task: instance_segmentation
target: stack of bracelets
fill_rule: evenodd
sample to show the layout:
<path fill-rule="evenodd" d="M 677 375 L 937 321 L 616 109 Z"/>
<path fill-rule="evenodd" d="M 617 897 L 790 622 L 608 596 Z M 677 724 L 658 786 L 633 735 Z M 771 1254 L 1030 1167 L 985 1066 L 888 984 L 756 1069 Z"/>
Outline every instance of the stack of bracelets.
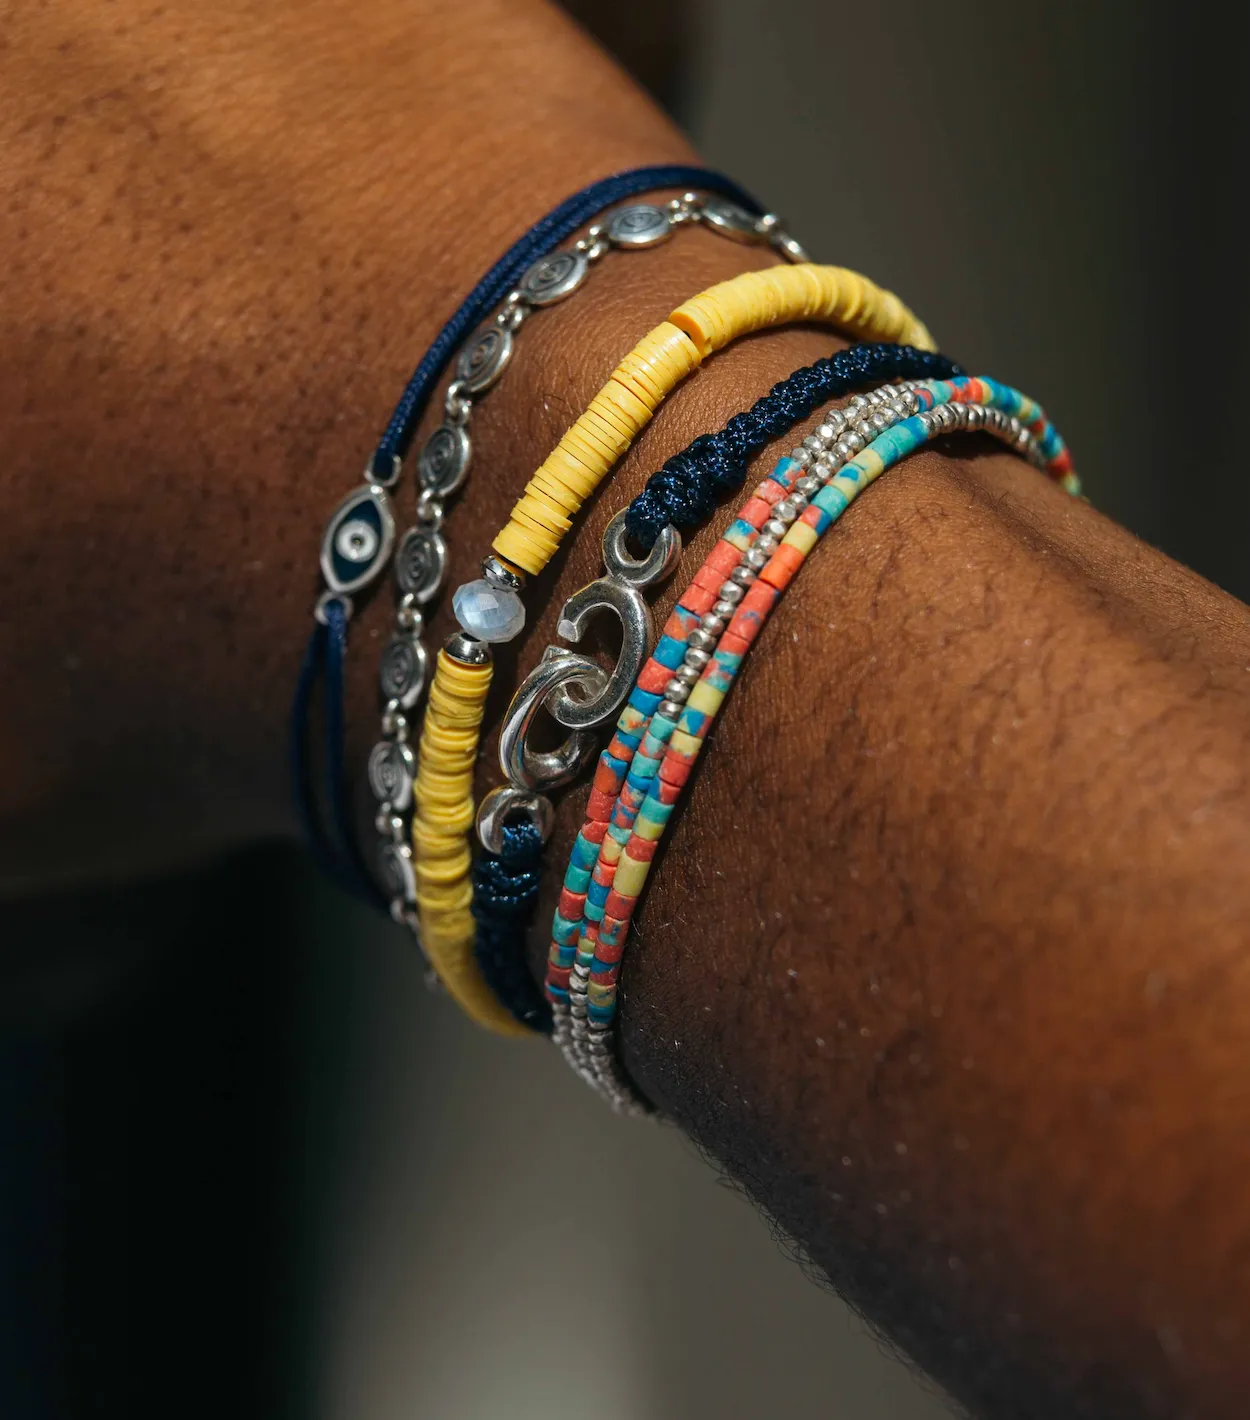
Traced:
<path fill-rule="evenodd" d="M 932 438 L 964 430 L 991 433 L 1074 494 L 1080 489 L 1065 446 L 1037 404 L 1011 387 L 964 372 L 936 351 L 927 330 L 895 296 L 851 271 L 812 264 L 779 222 L 723 177 L 696 169 L 641 169 L 592 185 L 549 214 L 486 275 L 422 361 L 358 488 L 335 509 L 322 541 L 323 592 L 292 712 L 297 801 L 320 859 L 346 886 L 380 897 L 353 836 L 342 764 L 342 677 L 353 598 L 392 565 L 397 594 L 394 632 L 381 657 L 382 735 L 369 756 L 368 781 L 378 801 L 379 871 L 392 915 L 412 928 L 438 981 L 475 1021 L 505 1035 L 550 1034 L 572 1068 L 620 1112 L 648 1111 L 621 1068 L 613 1036 L 618 977 L 632 917 L 665 827 L 742 661 L 788 585 L 825 531 L 873 479 Z M 681 305 L 634 347 L 532 477 L 482 563 L 482 577 L 455 590 L 452 606 L 461 629 L 438 651 L 418 735 L 412 729 L 429 670 L 421 610 L 441 589 L 447 554 L 443 530 L 447 500 L 463 486 L 469 467 L 471 410 L 507 367 L 518 328 L 535 312 L 572 294 L 606 252 L 650 248 L 693 222 L 736 240 L 772 246 L 786 261 L 721 283 Z M 754 405 L 668 460 L 633 501 L 610 519 L 602 540 L 603 576 L 571 595 L 560 610 L 558 636 L 575 645 L 598 614 L 613 614 L 622 626 L 622 648 L 611 670 L 565 645 L 550 645 L 516 690 L 499 732 L 500 785 L 475 806 L 472 785 L 494 662 L 491 647 L 522 632 L 525 580 L 546 568 L 581 507 L 639 435 L 666 396 L 710 355 L 745 334 L 798 321 L 824 323 L 862 343 L 794 372 Z M 674 572 L 682 555 L 682 533 L 706 521 L 723 496 L 743 486 L 750 460 L 824 404 L 851 394 L 755 488 L 689 583 L 657 638 L 644 592 Z M 554 816 L 550 793 L 586 771 L 599 758 L 552 924 L 544 990 L 527 972 L 526 947 Z M 391 498 L 414 427 L 454 353 L 442 422 L 417 457 L 416 524 L 397 539 Z M 323 684 L 326 782 L 319 804 L 308 777 L 308 721 L 316 683 Z M 556 750 L 531 749 L 530 732 L 543 712 L 568 733 Z M 673 186 L 692 189 L 665 204 L 615 205 L 642 192 Z M 570 247 L 558 245 L 590 221 Z"/>

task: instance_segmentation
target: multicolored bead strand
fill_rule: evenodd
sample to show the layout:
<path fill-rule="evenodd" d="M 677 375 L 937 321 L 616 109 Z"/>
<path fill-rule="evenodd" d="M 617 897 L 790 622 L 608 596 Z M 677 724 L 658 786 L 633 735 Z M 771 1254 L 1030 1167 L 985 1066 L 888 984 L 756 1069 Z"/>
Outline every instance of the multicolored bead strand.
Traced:
<path fill-rule="evenodd" d="M 837 427 L 824 425 L 807 448 L 779 462 L 683 595 L 644 677 L 673 672 L 661 695 L 629 704 L 600 766 L 583 830 L 577 838 L 554 926 L 548 977 L 557 1040 L 572 1065 L 619 1109 L 642 1108 L 617 1066 L 610 1037 L 619 967 L 630 922 L 668 818 L 749 647 L 810 550 L 859 492 L 890 466 L 936 435 L 957 429 L 985 429 L 1005 439 L 1073 493 L 1080 491 L 1067 450 L 1037 404 L 1018 392 L 988 379 L 965 378 L 886 389 L 852 403 L 872 418 L 859 423 L 876 436 L 864 447 L 864 434 L 838 440 L 833 453 L 843 466 L 835 469 L 818 460 L 813 474 L 811 444 L 830 443 Z M 884 402 L 895 412 L 896 423 L 881 408 Z"/>

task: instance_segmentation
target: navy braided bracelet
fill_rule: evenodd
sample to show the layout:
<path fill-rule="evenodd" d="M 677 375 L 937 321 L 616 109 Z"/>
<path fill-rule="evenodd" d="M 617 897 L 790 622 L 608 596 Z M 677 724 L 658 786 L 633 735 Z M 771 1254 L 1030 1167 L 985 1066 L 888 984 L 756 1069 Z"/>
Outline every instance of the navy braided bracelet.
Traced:
<path fill-rule="evenodd" d="M 710 515 L 720 498 L 742 486 L 750 461 L 773 439 L 787 432 L 821 404 L 864 385 L 882 383 L 897 378 L 946 378 L 963 371 L 945 356 L 904 345 L 865 342 L 799 370 L 776 386 L 750 409 L 731 418 L 719 433 L 701 436 L 663 465 L 630 504 L 626 517 L 626 530 L 645 549 L 650 549 L 665 526 L 671 524 L 682 532 L 698 525 Z"/>
<path fill-rule="evenodd" d="M 628 507 L 626 529 L 649 549 L 667 523 L 686 530 L 707 519 L 721 496 L 743 485 L 749 463 L 770 441 L 789 432 L 821 404 L 865 386 L 872 387 L 896 379 L 949 378 L 964 371 L 947 357 L 904 345 L 865 342 L 795 371 L 747 410 L 732 417 L 718 434 L 701 436 L 665 463 Z M 549 1032 L 550 1010 L 526 968 L 526 940 L 542 878 L 544 846 L 537 828 L 529 822 L 503 828 L 503 853 L 481 852 L 474 866 L 474 915 L 477 925 L 475 952 L 479 968 L 505 1006 L 526 1025 Z"/>
<path fill-rule="evenodd" d="M 764 211 L 760 204 L 727 176 L 700 167 L 681 165 L 655 165 L 630 170 L 599 180 L 572 195 L 539 220 L 484 274 L 435 339 L 411 377 L 368 465 L 378 484 L 389 487 L 438 382 L 464 338 L 490 314 L 533 263 L 552 252 L 583 225 L 624 199 L 664 188 L 692 188 L 725 197 L 757 216 Z M 304 832 L 321 866 L 356 896 L 384 908 L 385 902 L 363 862 L 356 839 L 343 767 L 343 672 L 351 607 L 347 598 L 327 596 L 319 604 L 318 619 L 309 640 L 293 701 L 290 728 L 294 798 Z M 320 685 L 326 739 L 319 777 L 323 786 L 319 796 L 313 792 L 310 735 L 311 708 Z"/>

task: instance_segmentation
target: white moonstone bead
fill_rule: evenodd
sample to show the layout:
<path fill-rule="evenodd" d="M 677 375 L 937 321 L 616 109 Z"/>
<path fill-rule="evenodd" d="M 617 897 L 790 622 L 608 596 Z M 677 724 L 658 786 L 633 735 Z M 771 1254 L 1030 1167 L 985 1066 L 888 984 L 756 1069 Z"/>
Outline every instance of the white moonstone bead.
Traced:
<path fill-rule="evenodd" d="M 453 597 L 454 613 L 463 630 L 479 640 L 489 642 L 506 642 L 516 637 L 522 631 L 525 621 L 524 604 L 515 592 L 495 585 L 481 578 L 458 587 Z"/>

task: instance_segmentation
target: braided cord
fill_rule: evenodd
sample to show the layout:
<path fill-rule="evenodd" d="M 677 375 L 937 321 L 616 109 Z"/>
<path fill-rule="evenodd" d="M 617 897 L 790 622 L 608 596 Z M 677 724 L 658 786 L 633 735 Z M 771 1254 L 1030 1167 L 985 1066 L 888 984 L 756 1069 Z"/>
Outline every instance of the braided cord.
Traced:
<path fill-rule="evenodd" d="M 684 532 L 709 518 L 719 498 L 743 486 L 750 461 L 772 440 L 786 433 L 822 403 L 852 392 L 855 388 L 899 378 L 947 378 L 964 372 L 942 354 L 891 343 L 863 343 L 822 359 L 779 382 L 750 409 L 732 417 L 720 432 L 696 438 L 687 448 L 669 459 L 631 503 L 626 516 L 626 529 L 646 550 L 651 548 L 665 526 L 671 524 Z"/>

